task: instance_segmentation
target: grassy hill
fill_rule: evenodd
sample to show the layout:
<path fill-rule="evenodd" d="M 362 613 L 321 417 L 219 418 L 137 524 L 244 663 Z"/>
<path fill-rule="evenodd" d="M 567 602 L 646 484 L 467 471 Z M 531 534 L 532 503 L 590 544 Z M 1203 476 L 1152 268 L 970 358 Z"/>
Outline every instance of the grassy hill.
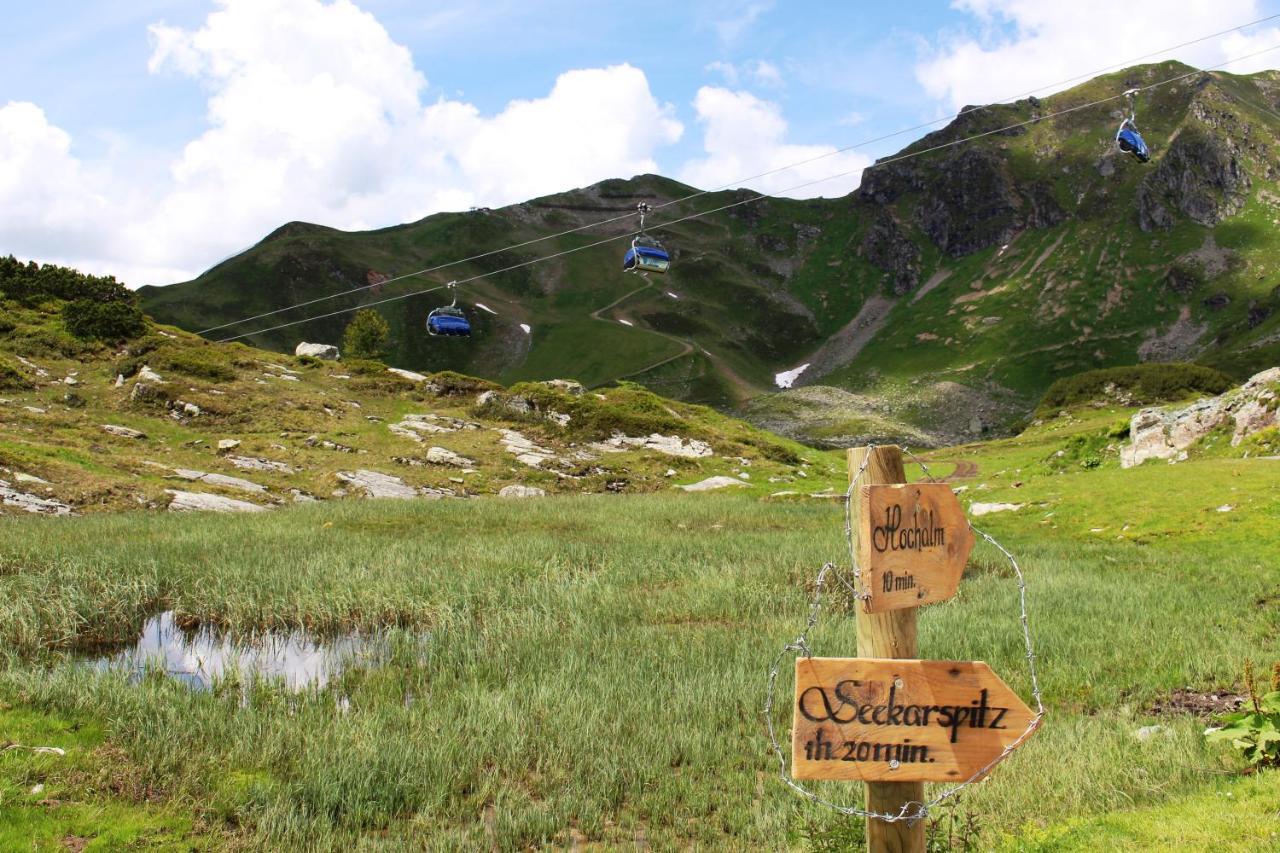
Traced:
<path fill-rule="evenodd" d="M 871 421 L 874 432 L 944 441 L 1009 429 L 1054 380 L 1085 370 L 1144 361 L 1196 360 L 1241 378 L 1280 359 L 1280 243 L 1272 236 L 1280 213 L 1279 166 L 1271 140 L 1279 129 L 1280 79 L 1274 71 L 1245 76 L 1206 72 L 1139 96 L 1139 123 L 1155 155 L 1146 166 L 1117 155 L 1112 142 L 1119 100 L 1040 120 L 1044 116 L 1190 72 L 1173 61 L 1117 72 L 1048 98 L 975 109 L 867 172 L 860 190 L 842 199 L 800 201 L 766 198 L 668 227 L 659 223 L 751 199 L 747 191 L 718 192 L 674 204 L 649 220 L 676 256 L 672 274 L 647 282 L 620 272 L 621 241 L 468 284 L 463 298 L 499 312 L 469 311 L 479 333 L 468 342 L 440 341 L 422 333 L 436 294 L 381 305 L 394 330 L 392 364 L 418 370 L 451 369 L 504 382 L 570 376 L 593 386 L 626 376 L 673 398 L 732 408 L 752 399 L 751 416 L 777 424 L 777 410 L 814 409 L 815 421 Z M 446 214 L 375 232 L 350 233 L 294 222 L 191 282 L 142 290 L 144 308 L 161 321 L 195 331 L 366 284 L 371 272 L 395 276 L 630 212 L 640 200 L 661 204 L 696 192 L 665 178 L 641 175 L 494 210 Z M 627 232 L 636 223 L 630 219 L 368 291 L 215 333 L 237 334 L 490 271 Z M 301 340 L 339 343 L 345 315 L 249 337 L 257 345 L 288 352 Z M 825 385 L 882 402 L 878 412 L 838 395 L 773 395 L 773 374 L 806 363 L 798 385 Z M 1032 124 L 917 156 L 919 151 L 1023 122 Z"/>
<path fill-rule="evenodd" d="M 279 355 L 240 344 L 218 344 L 132 316 L 133 336 L 77 337 L 68 330 L 77 305 L 121 305 L 128 314 L 131 295 L 117 284 L 55 267 L 26 266 L 0 258 L 0 487 L 50 503 L 44 510 L 82 513 L 142 506 L 162 509 L 183 501 L 175 492 L 194 493 L 261 506 L 365 494 L 372 485 L 407 494 L 462 498 L 495 494 L 508 486 L 527 486 L 549 493 L 662 491 L 716 476 L 733 477 L 747 491 L 804 487 L 814 452 L 702 406 L 671 401 L 625 381 L 586 394 L 580 386 L 528 383 L 507 387 L 453 373 L 396 374 L 377 361 L 333 362 Z M 4 492 L 0 514 L 23 514 L 37 505 Z M 77 299 L 100 284 L 110 299 Z"/>

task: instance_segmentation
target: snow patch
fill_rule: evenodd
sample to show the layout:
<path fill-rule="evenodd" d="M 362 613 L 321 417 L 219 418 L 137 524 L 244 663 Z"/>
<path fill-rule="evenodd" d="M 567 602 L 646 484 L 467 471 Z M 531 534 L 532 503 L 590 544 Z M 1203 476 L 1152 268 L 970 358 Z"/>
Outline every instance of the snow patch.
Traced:
<path fill-rule="evenodd" d="M 673 299 L 679 299 L 679 296 L 673 292 L 667 291 L 666 294 L 669 297 Z"/>
<path fill-rule="evenodd" d="M 622 324 L 630 327 L 634 325 L 633 322 L 625 319 L 619 319 L 618 322 Z"/>
<path fill-rule="evenodd" d="M 527 324 L 519 324 L 520 328 L 527 334 L 531 334 L 531 327 Z"/>
<path fill-rule="evenodd" d="M 775 375 L 775 383 L 779 388 L 786 389 L 793 387 L 795 380 L 806 370 L 811 366 L 808 362 L 798 367 L 788 371 L 781 372 Z"/>
<path fill-rule="evenodd" d="M 476 302 L 475 307 L 483 310 L 487 312 L 496 316 L 499 313 L 492 309 L 482 303 Z"/>

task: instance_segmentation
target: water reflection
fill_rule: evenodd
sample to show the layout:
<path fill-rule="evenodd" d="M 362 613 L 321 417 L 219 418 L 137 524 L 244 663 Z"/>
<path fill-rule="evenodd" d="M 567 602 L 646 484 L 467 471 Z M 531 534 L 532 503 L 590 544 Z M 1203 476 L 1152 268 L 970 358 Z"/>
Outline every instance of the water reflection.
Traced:
<path fill-rule="evenodd" d="M 98 659 L 94 664 L 101 669 L 125 669 L 136 677 L 151 669 L 161 669 L 173 678 L 197 689 L 209 689 L 215 680 L 237 674 L 245 679 L 260 678 L 279 681 L 294 691 L 309 687 L 323 687 L 347 667 L 364 665 L 381 656 L 385 644 L 373 638 L 356 634 L 321 640 L 303 631 L 262 633 L 245 638 L 233 638 L 208 626 L 186 632 L 177 626 L 172 610 L 149 619 L 135 647 Z"/>

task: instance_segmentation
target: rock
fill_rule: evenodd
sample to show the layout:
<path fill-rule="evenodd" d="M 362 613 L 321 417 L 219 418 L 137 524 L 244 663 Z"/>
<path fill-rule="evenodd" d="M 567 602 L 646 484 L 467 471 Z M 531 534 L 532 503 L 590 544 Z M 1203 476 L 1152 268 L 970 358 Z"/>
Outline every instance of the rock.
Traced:
<path fill-rule="evenodd" d="M 122 426 L 121 425 L 101 425 L 103 430 L 115 436 L 134 439 L 146 439 L 146 434 L 141 431 Z"/>
<path fill-rule="evenodd" d="M 240 446 L 241 442 L 235 439 L 223 439 L 218 441 L 217 446 L 218 453 L 224 453 L 227 451 L 232 450 Z"/>
<path fill-rule="evenodd" d="M 45 414 L 46 410 L 42 408 L 37 407 L 28 405 L 23 407 L 25 411 L 34 414 Z"/>
<path fill-rule="evenodd" d="M 540 488 L 522 485 L 510 485 L 502 488 L 499 492 L 499 497 L 510 498 L 529 498 L 546 497 L 546 492 Z"/>
<path fill-rule="evenodd" d="M 308 493 L 297 489 L 291 489 L 290 492 L 294 503 L 306 503 L 317 502 L 316 498 Z"/>
<path fill-rule="evenodd" d="M 476 464 L 475 460 L 469 459 L 445 448 L 432 446 L 426 454 L 426 462 L 434 464 L 452 466 L 462 468 L 470 467 Z"/>
<path fill-rule="evenodd" d="M 1201 123 L 1187 122 L 1162 156 L 1156 168 L 1143 179 L 1137 190 L 1139 228 L 1145 231 L 1172 228 L 1179 213 L 1204 226 L 1212 226 L 1243 209 L 1251 182 L 1239 159 L 1238 138 L 1248 136 L 1247 130 L 1238 136 L 1212 132 Z"/>
<path fill-rule="evenodd" d="M 254 457 L 236 456 L 226 456 L 226 460 L 239 469 L 248 470 L 269 471 L 287 474 L 297 473 L 298 469 L 284 463 Z"/>
<path fill-rule="evenodd" d="M 1233 511 L 1235 507 L 1230 504 L 1224 504 L 1217 507 L 1216 511 L 1220 513 L 1228 513 Z"/>
<path fill-rule="evenodd" d="M 72 514 L 72 510 L 70 506 L 54 499 L 40 497 L 22 492 L 12 488 L 8 482 L 0 479 L 0 503 L 6 506 L 12 506 L 33 514 L 63 516 Z M 33 478 L 40 482 L 44 481 Z"/>
<path fill-rule="evenodd" d="M 517 431 L 500 429 L 501 441 L 506 451 L 516 456 L 518 462 L 533 467 L 540 467 L 545 463 L 555 461 L 556 457 L 552 451 L 537 445 Z"/>
<path fill-rule="evenodd" d="M 244 501 L 233 499 L 218 495 L 172 490 L 166 490 L 172 497 L 168 507 L 169 511 L 179 512 L 185 511 L 242 512 L 259 512 L 266 511 L 266 507 Z"/>
<path fill-rule="evenodd" d="M 144 366 L 137 372 L 136 381 L 141 383 L 156 384 L 166 384 L 162 377 L 148 366 Z"/>
<path fill-rule="evenodd" d="M 860 247 L 860 253 L 872 264 L 892 276 L 894 294 L 901 296 L 911 291 L 918 285 L 921 272 L 921 250 L 903 231 L 892 214 L 886 211 L 866 231 Z"/>
<path fill-rule="evenodd" d="M 1130 444 L 1121 447 L 1121 467 L 1129 468 L 1151 459 L 1174 460 L 1185 457 L 1187 449 L 1228 419 L 1234 426 L 1231 439 L 1232 446 L 1237 446 L 1250 435 L 1280 423 L 1276 409 L 1271 406 L 1280 385 L 1280 366 L 1257 374 L 1240 387 L 1213 398 L 1202 399 L 1180 409 L 1144 408 L 1132 416 L 1130 424 Z"/>
<path fill-rule="evenodd" d="M 574 396 L 579 396 L 585 394 L 586 390 L 584 386 L 578 382 L 572 380 L 556 379 L 542 382 L 541 384 L 558 391 Z"/>
<path fill-rule="evenodd" d="M 744 486 L 748 484 L 734 478 L 725 476 L 715 476 L 692 484 L 682 485 L 676 487 L 688 492 L 698 492 L 714 490 L 734 486 Z"/>
<path fill-rule="evenodd" d="M 161 383 L 154 383 L 138 381 L 133 386 L 130 393 L 130 399 L 133 401 L 146 401 L 162 399 L 164 396 L 164 390 L 160 387 Z"/>
<path fill-rule="evenodd" d="M 235 489 L 251 493 L 266 493 L 266 488 L 258 484 L 242 479 L 215 473 L 208 473 L 196 470 L 176 468 L 173 471 L 176 476 L 189 481 L 199 481 L 212 485 Z"/>
<path fill-rule="evenodd" d="M 414 372 L 397 368 L 389 367 L 388 372 L 417 383 L 424 382 L 427 380 L 427 376 Z"/>
<path fill-rule="evenodd" d="M 668 478 L 672 477 L 677 476 L 677 472 L 674 469 L 668 468 L 663 476 Z"/>
<path fill-rule="evenodd" d="M 329 360 L 336 361 L 340 359 L 340 353 L 336 346 L 323 344 L 302 342 L 298 344 L 295 350 L 295 356 L 302 357 L 309 357 L 324 360 Z"/>
<path fill-rule="evenodd" d="M 476 405 L 480 407 L 486 406 L 498 400 L 500 396 L 497 391 L 491 390 L 487 390 L 478 395 L 476 399 Z"/>
<path fill-rule="evenodd" d="M 993 513 L 1009 511 L 1015 511 L 1023 508 L 1024 504 L 1004 503 L 987 503 L 975 502 L 970 505 L 969 510 L 969 514 L 975 517 Z"/>
<path fill-rule="evenodd" d="M 123 374 L 118 374 L 115 382 L 113 387 L 120 388 L 125 385 L 125 379 Z"/>
<path fill-rule="evenodd" d="M 390 498 L 405 499 L 417 497 L 417 490 L 403 482 L 400 478 L 370 470 L 359 470 L 354 472 L 339 472 L 335 475 L 339 480 L 363 491 L 368 498 Z"/>
<path fill-rule="evenodd" d="M 655 433 L 645 437 L 632 437 L 617 435 L 607 441 L 591 445 L 593 449 L 603 452 L 617 452 L 631 448 L 641 448 L 683 458 L 705 458 L 713 455 L 713 451 L 709 445 L 697 439 L 686 439 L 676 436 L 665 436 Z"/>
<path fill-rule="evenodd" d="M 1165 726 L 1157 725 L 1150 725 L 1141 727 L 1134 731 L 1134 735 L 1138 740 L 1146 742 L 1151 740 L 1158 735 L 1168 735 L 1168 730 Z"/>
<path fill-rule="evenodd" d="M 469 426 L 466 422 L 453 418 L 444 417 L 433 414 L 410 414 L 398 423 L 388 425 L 388 429 L 394 434 L 409 438 L 418 443 L 423 441 L 422 434 L 450 433 Z"/>
<path fill-rule="evenodd" d="M 73 386 L 79 384 L 77 379 L 71 376 L 67 376 L 62 380 L 64 385 Z"/>

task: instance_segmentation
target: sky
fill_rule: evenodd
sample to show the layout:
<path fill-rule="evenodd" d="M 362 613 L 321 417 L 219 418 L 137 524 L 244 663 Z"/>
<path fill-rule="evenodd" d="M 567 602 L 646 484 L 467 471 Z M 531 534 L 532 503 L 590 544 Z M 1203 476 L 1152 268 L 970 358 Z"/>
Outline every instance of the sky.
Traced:
<path fill-rule="evenodd" d="M 655 0 L 644 4 L 578 0 L 148 0 L 50 0 L 32 5 L 3 0 L 6 34 L 0 60 L 0 254 L 65 264 L 141 286 L 187 280 L 294 219 L 355 231 L 412 221 L 437 212 L 513 203 L 607 179 L 655 171 L 704 189 L 729 186 L 797 197 L 845 195 L 857 187 L 862 169 L 944 122 L 964 106 L 1065 89 L 1061 82 L 1280 12 L 1280 0 L 1183 0 L 1123 8 L 1110 0 L 919 0 L 891 3 L 803 0 Z M 1280 18 L 1155 57 L 1209 67 L 1280 44 Z M 1280 67 L 1278 50 L 1223 67 L 1239 74 Z M 939 123 L 875 142 L 867 141 L 927 122 Z M 812 162 L 762 177 L 757 175 L 802 161 Z"/>

